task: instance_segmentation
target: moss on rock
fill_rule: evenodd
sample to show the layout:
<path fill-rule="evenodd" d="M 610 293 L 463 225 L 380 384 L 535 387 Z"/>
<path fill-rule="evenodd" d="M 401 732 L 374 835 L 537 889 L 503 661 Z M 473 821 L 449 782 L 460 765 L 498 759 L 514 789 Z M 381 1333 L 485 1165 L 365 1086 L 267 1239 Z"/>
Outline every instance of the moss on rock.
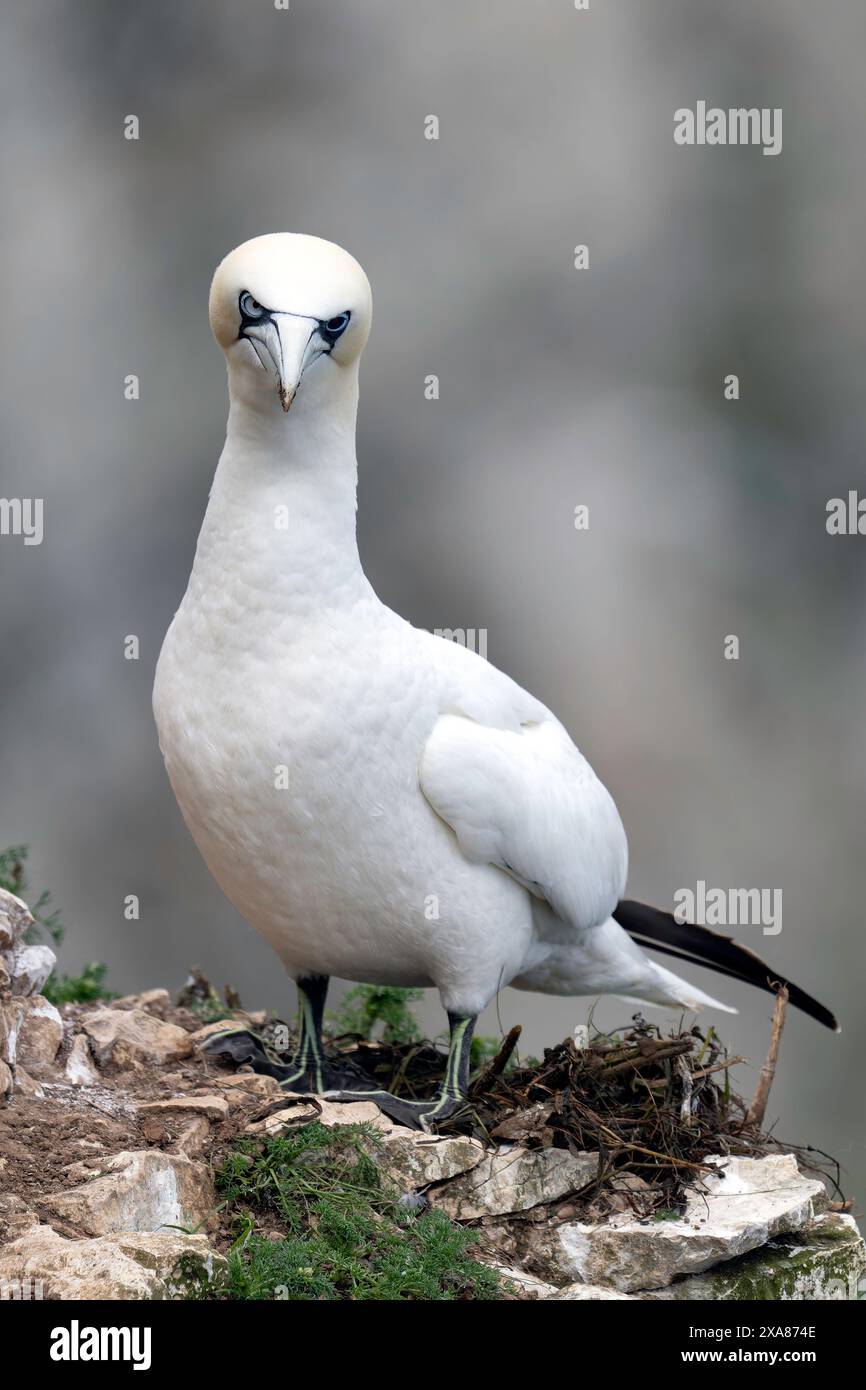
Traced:
<path fill-rule="evenodd" d="M 866 1272 L 866 1246 L 852 1217 L 826 1213 L 800 1232 L 774 1238 L 760 1249 L 728 1262 L 714 1271 L 678 1280 L 667 1288 L 643 1296 L 657 1300 L 779 1301 L 807 1300 L 838 1301 L 857 1299 L 863 1289 Z"/>

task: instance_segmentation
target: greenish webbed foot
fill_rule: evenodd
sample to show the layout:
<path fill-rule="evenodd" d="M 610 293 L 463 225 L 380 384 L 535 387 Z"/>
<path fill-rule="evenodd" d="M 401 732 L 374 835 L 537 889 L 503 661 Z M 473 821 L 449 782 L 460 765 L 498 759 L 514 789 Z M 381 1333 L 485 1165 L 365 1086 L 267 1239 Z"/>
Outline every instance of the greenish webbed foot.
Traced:
<path fill-rule="evenodd" d="M 249 1065 L 255 1073 L 271 1076 L 281 1082 L 292 1070 L 292 1066 L 281 1059 L 279 1054 L 249 1028 L 240 1027 L 236 1029 L 227 1029 L 214 1034 L 201 1045 L 201 1052 L 211 1059 L 226 1059 L 236 1066 Z"/>
<path fill-rule="evenodd" d="M 419 1101 L 405 1100 L 386 1091 L 375 1089 L 359 1093 L 354 1088 L 337 1091 L 328 1098 L 343 1102 L 361 1099 L 373 1100 L 389 1118 L 408 1127 L 431 1133 L 437 1132 L 439 1124 L 459 1113 L 469 1109 L 467 1099 L 471 1039 L 475 1021 L 473 1017 L 449 1014 L 450 1036 L 449 1049 L 441 1091 L 437 1097 Z"/>
<path fill-rule="evenodd" d="M 322 1040 L 322 1023 L 328 980 L 325 976 L 307 976 L 298 980 L 300 1027 L 297 1048 L 293 1058 L 288 1061 L 248 1027 L 220 1031 L 207 1040 L 201 1050 L 211 1057 L 226 1057 L 237 1066 L 248 1065 L 254 1072 L 274 1077 L 286 1092 L 322 1095 L 339 1102 L 373 1100 L 390 1119 L 409 1127 L 433 1133 L 439 1124 L 465 1108 L 468 1087 L 470 1046 L 475 1020 L 473 1016 L 449 1013 L 450 1039 L 442 1089 L 438 1097 L 420 1101 L 404 1100 L 382 1089 L 349 1059 L 332 1060 L 325 1057 Z"/>
<path fill-rule="evenodd" d="M 366 1091 L 354 1091 L 344 1090 L 326 1093 L 327 1099 L 342 1103 L 364 1100 L 373 1101 L 383 1113 L 395 1122 L 410 1128 L 433 1134 L 437 1132 L 438 1124 L 469 1108 L 465 1097 L 457 1095 L 444 1095 L 419 1101 L 409 1101 L 382 1090 L 374 1089 Z"/>
<path fill-rule="evenodd" d="M 311 1055 L 310 1049 L 299 1049 L 294 1058 L 287 1061 L 260 1036 L 247 1027 L 217 1032 L 203 1044 L 201 1050 L 209 1057 L 226 1059 L 236 1066 L 249 1066 L 254 1073 L 274 1077 L 285 1091 L 321 1095 L 331 1091 L 347 1091 L 363 1092 L 376 1090 L 378 1084 L 350 1061 L 332 1063 L 320 1055 Z"/>

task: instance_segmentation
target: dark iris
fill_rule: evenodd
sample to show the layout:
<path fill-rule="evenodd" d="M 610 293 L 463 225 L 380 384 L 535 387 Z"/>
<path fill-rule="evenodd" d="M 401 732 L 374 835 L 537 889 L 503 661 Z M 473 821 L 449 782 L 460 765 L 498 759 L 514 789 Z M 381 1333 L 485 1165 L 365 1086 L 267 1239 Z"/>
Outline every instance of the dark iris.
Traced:
<path fill-rule="evenodd" d="M 321 325 L 324 335 L 333 343 L 345 330 L 350 320 L 350 313 L 346 312 L 333 317 Z"/>
<path fill-rule="evenodd" d="M 265 311 L 262 305 L 258 303 L 249 292 L 245 291 L 240 294 L 240 309 L 242 314 L 248 318 L 257 318 L 262 316 Z"/>

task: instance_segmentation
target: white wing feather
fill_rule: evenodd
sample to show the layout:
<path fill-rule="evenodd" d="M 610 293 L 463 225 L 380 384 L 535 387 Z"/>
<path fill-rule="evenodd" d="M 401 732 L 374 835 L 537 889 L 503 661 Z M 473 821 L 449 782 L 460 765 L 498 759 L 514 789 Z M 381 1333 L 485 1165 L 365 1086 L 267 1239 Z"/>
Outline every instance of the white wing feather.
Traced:
<path fill-rule="evenodd" d="M 509 873 L 535 895 L 546 900 L 562 920 L 578 930 L 593 927 L 607 920 L 623 893 L 627 869 L 627 839 L 614 801 L 559 722 L 532 702 L 542 715 L 510 728 L 496 727 L 459 713 L 445 713 L 439 717 L 426 744 L 420 766 L 420 785 L 429 802 L 456 834 L 460 848 L 470 861 L 494 864 Z"/>

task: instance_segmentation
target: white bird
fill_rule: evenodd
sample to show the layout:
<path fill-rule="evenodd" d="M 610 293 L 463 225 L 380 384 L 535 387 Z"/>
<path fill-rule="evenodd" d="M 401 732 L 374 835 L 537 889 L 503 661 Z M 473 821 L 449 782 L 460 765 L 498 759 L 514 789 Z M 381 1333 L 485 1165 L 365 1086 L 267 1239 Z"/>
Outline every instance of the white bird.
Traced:
<path fill-rule="evenodd" d="M 322 1055 L 321 1021 L 328 978 L 437 989 L 451 1025 L 450 1053 L 440 1098 L 413 1104 L 375 1093 L 391 1115 L 430 1128 L 465 1098 L 473 1022 L 503 985 L 557 995 L 617 994 L 639 1002 L 693 1009 L 725 1006 L 648 957 L 634 938 L 768 988 L 783 978 L 726 938 L 623 899 L 627 868 L 626 835 L 612 798 L 552 712 L 470 650 L 414 627 L 380 602 L 363 572 L 356 541 L 358 362 L 371 325 L 371 291 L 364 271 L 345 250 L 312 236 L 277 234 L 255 238 L 227 255 L 215 273 L 210 294 L 210 324 L 227 361 L 230 405 L 226 442 L 216 472 L 187 590 L 164 641 L 155 680 L 154 710 L 166 767 L 184 818 L 211 872 L 237 910 L 270 944 L 299 988 L 302 1032 L 294 1062 L 283 1067 L 249 1034 L 241 1035 L 232 1055 L 279 1076 L 290 1089 L 357 1091 L 360 1083 Z M 832 1027 L 832 1015 L 792 985 L 792 1000 Z"/>

